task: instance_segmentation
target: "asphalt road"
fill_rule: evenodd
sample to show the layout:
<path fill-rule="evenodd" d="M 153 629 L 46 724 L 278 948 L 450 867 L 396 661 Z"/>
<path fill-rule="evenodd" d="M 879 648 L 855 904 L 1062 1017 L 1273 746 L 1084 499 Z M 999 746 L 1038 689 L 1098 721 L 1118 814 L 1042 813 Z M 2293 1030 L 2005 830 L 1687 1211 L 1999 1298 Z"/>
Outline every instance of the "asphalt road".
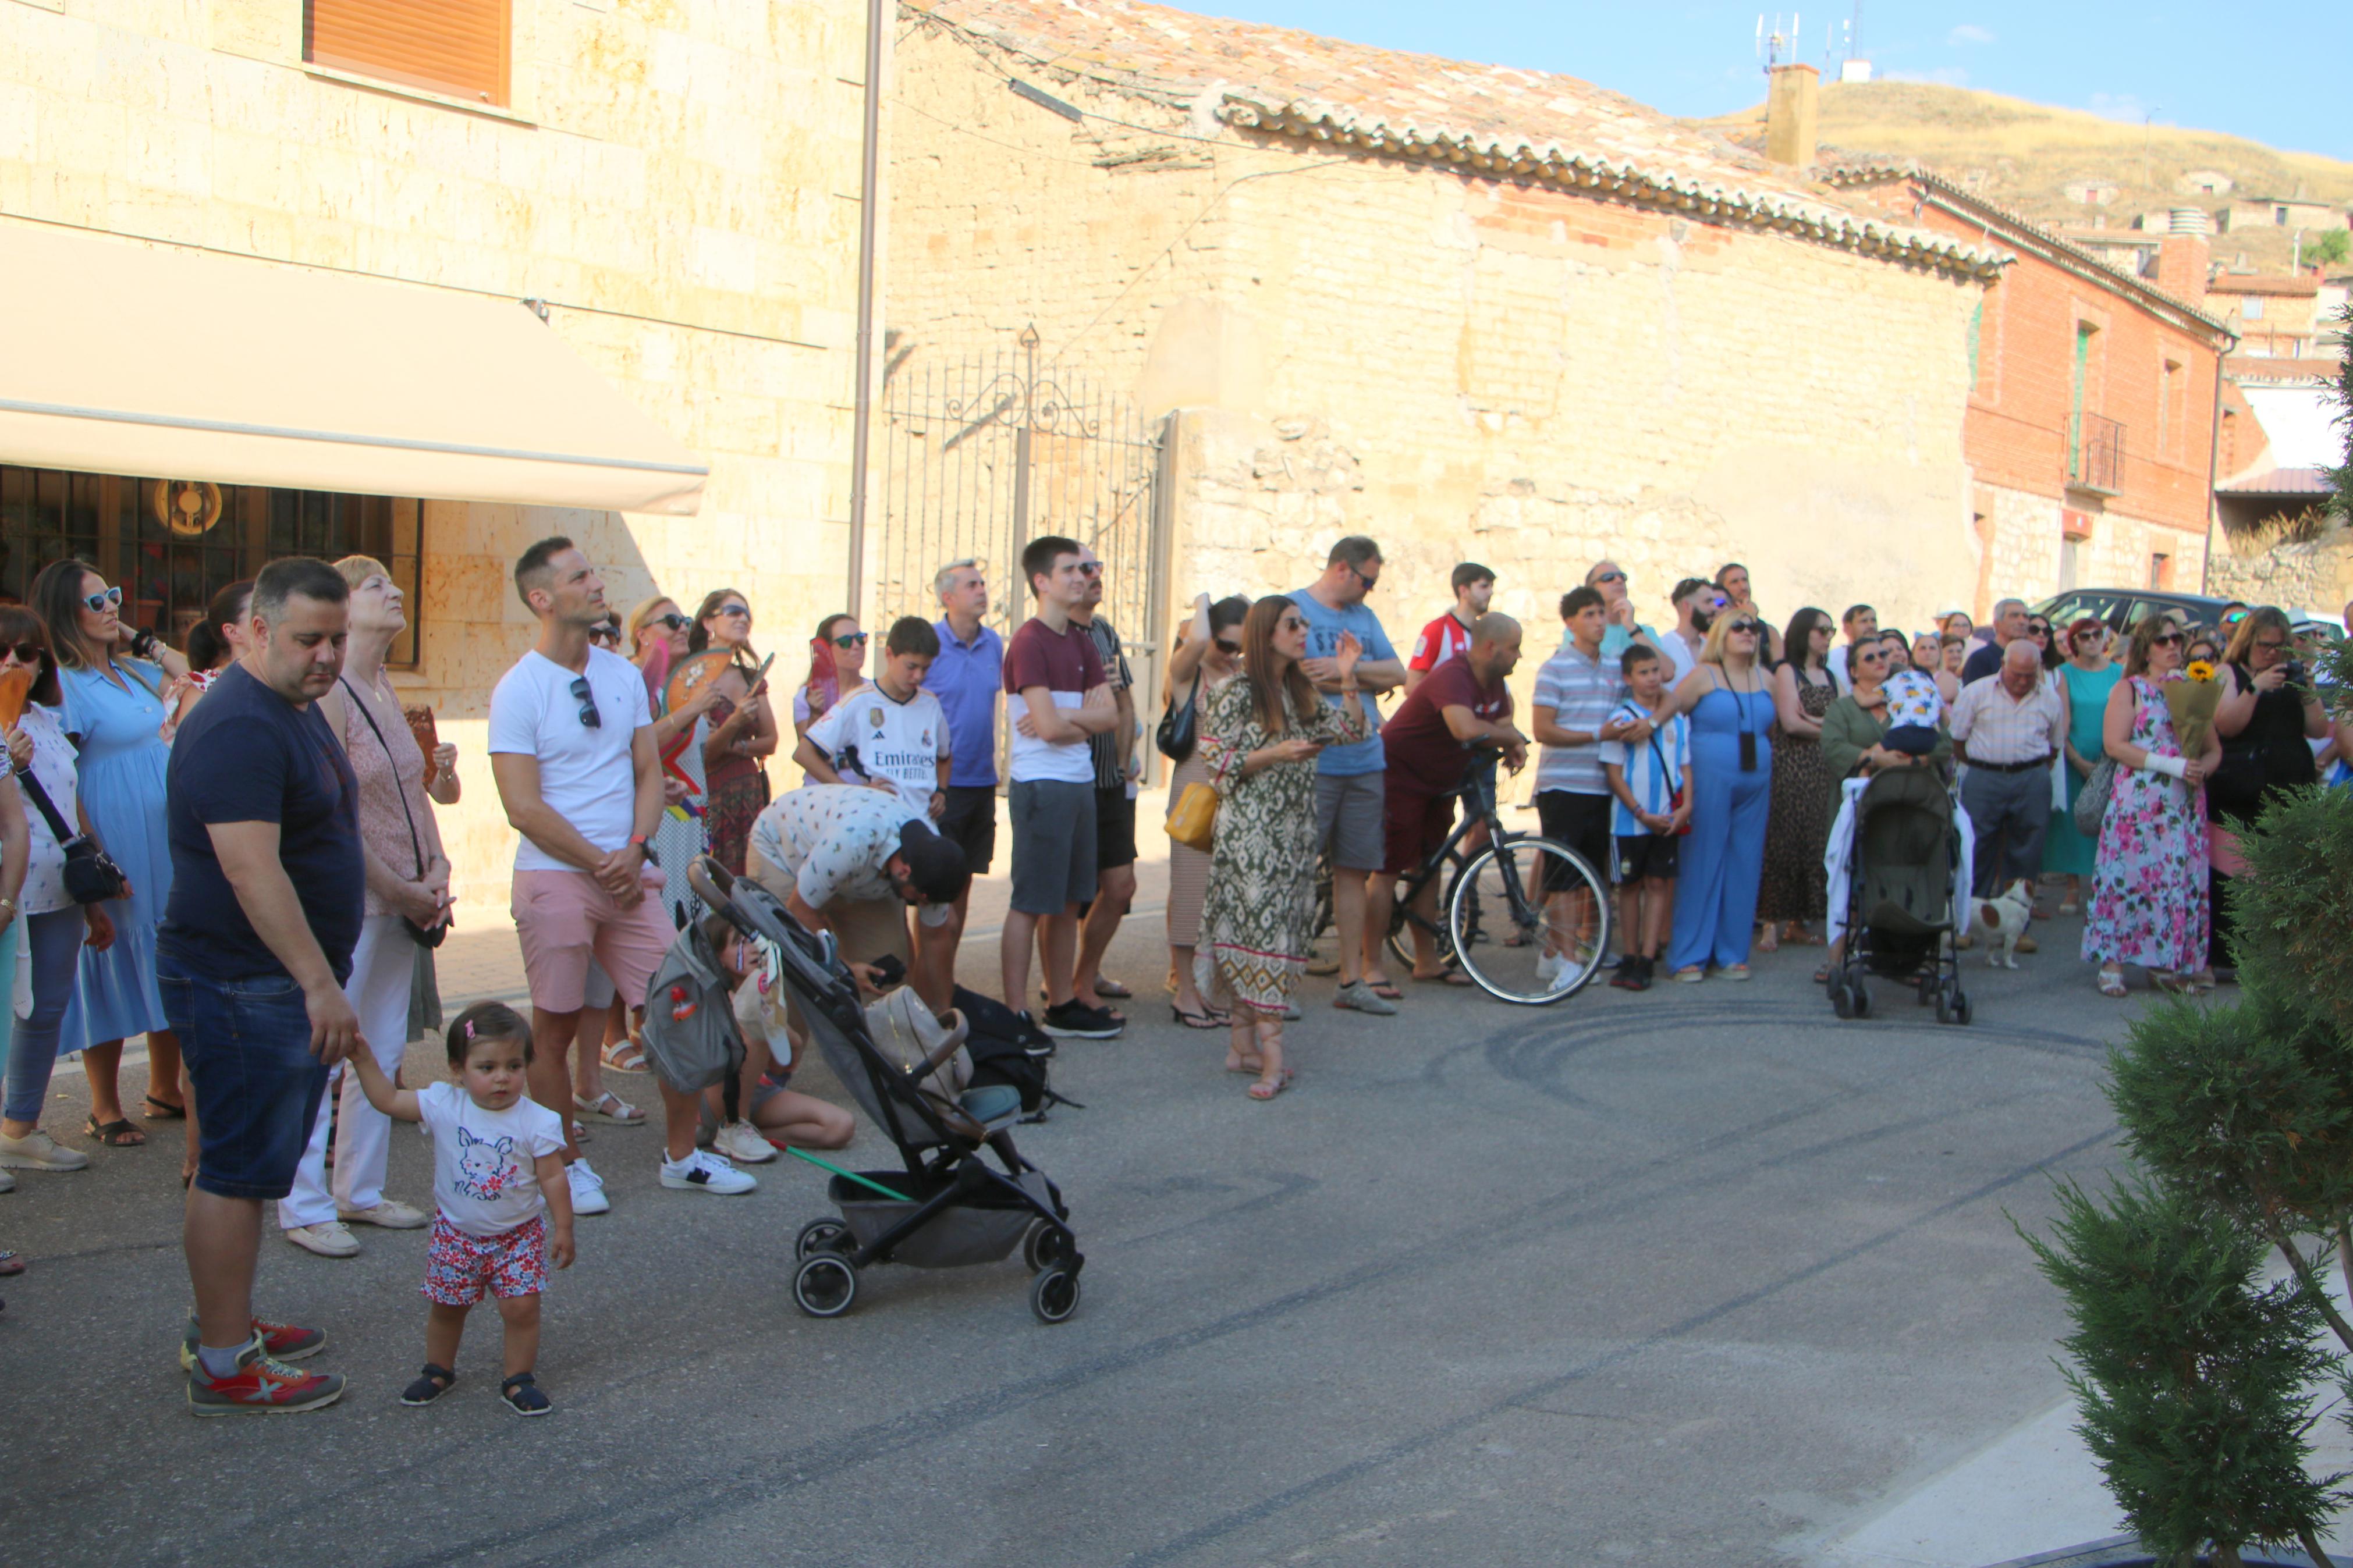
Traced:
<path fill-rule="evenodd" d="M 846 1319 L 803 1319 L 785 1284 L 793 1234 L 825 1207 L 818 1172 L 768 1165 L 757 1194 L 730 1201 L 658 1189 L 651 1131 L 599 1130 L 589 1151 L 616 1197 L 612 1215 L 580 1222 L 580 1262 L 550 1291 L 540 1373 L 557 1415 L 522 1423 L 496 1403 L 496 1319 L 480 1312 L 454 1393 L 426 1411 L 396 1403 L 421 1359 L 423 1233 L 363 1232 L 364 1257 L 332 1263 L 266 1241 L 259 1300 L 264 1312 L 326 1327 L 351 1391 L 329 1411 L 266 1420 L 191 1420 L 172 1354 L 185 1307 L 171 1140 L 69 1176 L 25 1175 L 0 1205 L 0 1239 L 32 1260 L 0 1317 L 0 1537 L 11 1563 L 698 1563 L 1154 1565 L 1806 1562 L 1811 1545 L 2051 1403 L 2061 1313 L 2005 1217 L 2046 1214 L 2051 1178 L 2112 1163 L 2112 1120 L 2097 1089 L 2105 1047 L 2132 1010 L 2096 996 L 2063 919 L 2016 974 L 1968 967 L 1976 1026 L 1946 1028 L 1889 990 L 1872 1021 L 1838 1024 L 1809 979 L 1818 949 L 1760 958 L 1756 983 L 1588 994 L 1542 1011 L 1425 988 L 1394 1021 L 1334 1012 L 1319 979 L 1291 1037 L 1301 1082 L 1268 1105 L 1219 1070 L 1220 1037 L 1174 1028 L 1161 1002 L 1160 921 L 1139 916 L 1111 965 L 1140 992 L 1127 1039 L 1065 1046 L 1056 1085 L 1089 1106 L 1020 1131 L 1021 1145 L 1063 1184 L 1089 1260 L 1081 1311 L 1059 1328 L 1033 1321 L 1018 1262 L 940 1274 L 878 1268 Z M 429 1203 L 428 1149 L 406 1134 L 395 1140 L 394 1194 Z M 53 1129 L 80 1124 L 79 1075 L 65 1073 Z M 889 1146 L 862 1130 L 860 1163 L 891 1163 Z M 967 982 L 994 967 L 990 941 L 965 966 Z M 411 1080 L 438 1068 L 420 1046 Z"/>

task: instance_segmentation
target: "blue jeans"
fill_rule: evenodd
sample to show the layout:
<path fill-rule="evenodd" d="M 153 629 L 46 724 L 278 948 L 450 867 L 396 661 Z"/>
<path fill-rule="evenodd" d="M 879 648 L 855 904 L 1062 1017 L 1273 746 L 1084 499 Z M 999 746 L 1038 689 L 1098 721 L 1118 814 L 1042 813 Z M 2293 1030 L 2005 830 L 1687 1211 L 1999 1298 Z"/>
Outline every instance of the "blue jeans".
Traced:
<path fill-rule="evenodd" d="M 220 1196 L 248 1199 L 280 1199 L 288 1194 L 320 1107 L 328 1069 L 311 1050 L 311 1027 L 301 987 L 284 973 L 223 980 L 191 973 L 169 952 L 158 952 L 158 986 L 169 1024 L 178 1036 L 194 1095 L 200 1142 L 195 1186 Z"/>
<path fill-rule="evenodd" d="M 58 1056 L 62 1019 L 76 984 L 79 959 L 88 929 L 79 907 L 26 917 L 22 928 L 29 950 L 33 1005 L 29 1017 L 15 1022 L 14 1037 L 7 1052 L 5 1105 L 0 1113 L 10 1120 L 38 1124 Z"/>

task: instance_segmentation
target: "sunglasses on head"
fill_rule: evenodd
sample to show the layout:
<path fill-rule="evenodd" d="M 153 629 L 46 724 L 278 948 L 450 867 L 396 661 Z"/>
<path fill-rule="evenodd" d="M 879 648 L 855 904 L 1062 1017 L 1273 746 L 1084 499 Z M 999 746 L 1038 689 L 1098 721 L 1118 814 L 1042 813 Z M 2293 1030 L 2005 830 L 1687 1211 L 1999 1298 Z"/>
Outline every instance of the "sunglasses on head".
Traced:
<path fill-rule="evenodd" d="M 581 704 L 577 716 L 583 726 L 591 729 L 601 729 L 601 717 L 596 708 L 589 682 L 585 676 L 575 679 L 570 683 L 569 691 Z"/>
<path fill-rule="evenodd" d="M 860 633 L 836 636 L 829 639 L 837 647 L 846 650 L 855 647 L 865 646 L 869 640 L 869 634 Z"/>
<path fill-rule="evenodd" d="M 118 585 L 83 596 L 81 603 L 91 613 L 102 613 L 111 606 L 119 607 L 122 599 L 122 589 Z"/>

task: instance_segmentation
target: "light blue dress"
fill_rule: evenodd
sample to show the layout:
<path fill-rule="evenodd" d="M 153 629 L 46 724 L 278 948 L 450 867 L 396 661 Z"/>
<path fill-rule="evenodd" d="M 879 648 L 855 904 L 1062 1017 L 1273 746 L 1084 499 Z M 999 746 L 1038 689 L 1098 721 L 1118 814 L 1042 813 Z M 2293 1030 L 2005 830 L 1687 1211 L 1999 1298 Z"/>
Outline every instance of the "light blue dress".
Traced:
<path fill-rule="evenodd" d="M 1748 962 L 1770 807 L 1773 755 L 1769 735 L 1776 716 L 1768 692 L 1739 693 L 1719 686 L 1701 698 L 1691 711 L 1694 806 L 1690 833 L 1683 841 L 1668 962 L 1671 969 L 1709 965 L 1725 968 Z M 1756 766 L 1744 772 L 1738 764 L 1739 735 L 1755 735 Z"/>
<path fill-rule="evenodd" d="M 165 816 L 167 743 L 162 739 L 164 676 L 154 664 L 121 658 L 115 667 L 125 676 L 121 687 L 95 668 L 57 670 L 62 693 L 61 728 L 79 743 L 79 797 L 99 843 L 129 880 L 131 895 L 105 905 L 117 933 L 107 951 L 82 950 L 75 995 L 69 1005 L 58 1043 L 60 1054 L 169 1027 L 157 992 L 155 960 L 157 933 L 173 882 Z"/>

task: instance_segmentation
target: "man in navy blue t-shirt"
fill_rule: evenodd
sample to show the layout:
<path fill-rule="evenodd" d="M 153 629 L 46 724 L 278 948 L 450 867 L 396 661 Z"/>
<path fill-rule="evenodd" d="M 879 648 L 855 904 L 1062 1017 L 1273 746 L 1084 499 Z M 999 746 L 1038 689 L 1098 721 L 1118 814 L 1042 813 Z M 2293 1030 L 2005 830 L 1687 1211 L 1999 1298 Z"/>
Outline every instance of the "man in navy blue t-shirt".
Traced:
<path fill-rule="evenodd" d="M 226 670 L 178 729 L 167 773 L 167 829 L 174 878 L 157 945 L 158 986 L 193 1086 L 201 1152 L 187 1203 L 184 1240 L 197 1310 L 187 1344 L 190 1408 L 198 1415 L 308 1410 L 331 1403 L 343 1392 L 341 1374 L 304 1374 L 283 1363 L 318 1349 L 320 1331 L 259 1321 L 250 1309 L 264 1200 L 286 1196 L 321 1105 L 328 1070 L 359 1045 L 357 1020 L 343 991 L 361 923 L 365 864 L 357 829 L 357 784 L 339 742 L 313 704 L 340 677 L 346 637 L 348 587 L 335 569 L 313 558 L 287 558 L 263 567 L 251 597 L 253 650 Z"/>

